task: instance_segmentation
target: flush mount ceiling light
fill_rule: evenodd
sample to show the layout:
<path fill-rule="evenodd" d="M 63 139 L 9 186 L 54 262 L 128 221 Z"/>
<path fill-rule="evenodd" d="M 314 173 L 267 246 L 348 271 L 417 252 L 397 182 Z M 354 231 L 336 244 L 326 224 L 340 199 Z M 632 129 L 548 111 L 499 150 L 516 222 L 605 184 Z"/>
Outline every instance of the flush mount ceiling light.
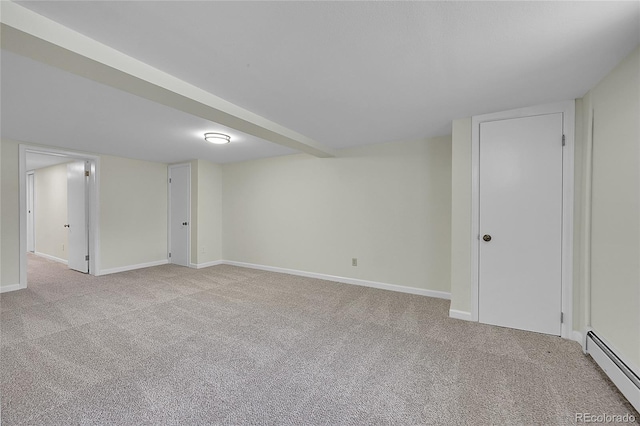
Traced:
<path fill-rule="evenodd" d="M 216 144 L 226 144 L 230 142 L 230 137 L 231 136 L 220 133 L 213 133 L 209 132 L 204 134 L 204 139 L 209 142 Z"/>

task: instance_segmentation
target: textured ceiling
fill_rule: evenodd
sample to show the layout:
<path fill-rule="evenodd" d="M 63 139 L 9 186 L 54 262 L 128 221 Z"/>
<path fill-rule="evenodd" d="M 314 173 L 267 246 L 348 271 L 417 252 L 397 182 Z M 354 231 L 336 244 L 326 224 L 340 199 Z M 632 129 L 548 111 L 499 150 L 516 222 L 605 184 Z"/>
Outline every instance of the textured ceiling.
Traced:
<path fill-rule="evenodd" d="M 45 2 L 19 2 L 32 10 L 262 116 L 335 148 L 448 134 L 452 119 L 466 116 L 581 97 L 640 42 L 640 2 L 188 2 L 184 1 L 150 2 Z M 182 114 L 167 107 L 163 118 L 154 119 L 154 106 L 140 106 L 139 126 L 146 128 L 162 124 L 163 134 L 173 133 L 178 144 L 182 135 L 207 126 L 200 120 L 183 117 L 172 127 L 171 114 Z M 251 157 L 249 151 L 219 161 L 232 161 L 281 154 L 279 146 L 264 145 L 262 154 Z M 106 108 L 120 109 L 115 103 L 75 124 L 75 130 L 95 126 L 96 115 L 117 116 Z M 157 146 L 173 159 L 169 143 Z M 3 117 L 4 121 L 5 67 L 3 59 Z M 138 157 L 146 152 L 138 153 L 132 145 L 130 156 Z M 179 151 L 195 158 L 197 151 Z"/>

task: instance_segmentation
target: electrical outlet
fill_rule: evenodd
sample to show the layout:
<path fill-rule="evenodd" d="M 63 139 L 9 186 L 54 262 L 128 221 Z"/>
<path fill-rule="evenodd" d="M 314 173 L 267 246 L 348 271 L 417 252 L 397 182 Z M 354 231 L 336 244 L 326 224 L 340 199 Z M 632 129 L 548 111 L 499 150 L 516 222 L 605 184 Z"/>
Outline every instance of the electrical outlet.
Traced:
<path fill-rule="evenodd" d="M 357 266 L 358 259 L 356 258 L 352 258 L 352 266 Z"/>

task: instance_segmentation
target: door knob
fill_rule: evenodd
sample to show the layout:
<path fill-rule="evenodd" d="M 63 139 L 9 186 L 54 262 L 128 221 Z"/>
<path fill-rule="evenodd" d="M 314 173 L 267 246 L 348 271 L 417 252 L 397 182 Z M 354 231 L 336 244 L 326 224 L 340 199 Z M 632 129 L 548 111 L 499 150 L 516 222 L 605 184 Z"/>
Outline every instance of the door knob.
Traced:
<path fill-rule="evenodd" d="M 483 236 L 483 240 L 486 242 L 487 242 L 491 241 L 492 237 L 490 235 L 486 234 Z"/>

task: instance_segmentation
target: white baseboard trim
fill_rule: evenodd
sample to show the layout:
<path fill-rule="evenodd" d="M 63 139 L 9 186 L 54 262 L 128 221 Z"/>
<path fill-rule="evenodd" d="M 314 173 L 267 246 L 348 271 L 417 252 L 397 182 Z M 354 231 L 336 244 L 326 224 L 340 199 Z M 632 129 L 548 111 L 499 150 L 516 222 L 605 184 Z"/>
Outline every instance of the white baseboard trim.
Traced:
<path fill-rule="evenodd" d="M 96 275 L 98 276 L 105 275 L 122 272 L 150 267 L 163 265 L 168 263 L 168 259 L 164 259 L 162 260 L 156 261 L 120 267 L 105 269 L 99 271 Z"/>
<path fill-rule="evenodd" d="M 468 321 L 473 321 L 472 316 L 470 312 L 463 311 L 451 309 L 449 311 L 449 317 L 451 318 Z"/>
<path fill-rule="evenodd" d="M 8 285 L 0 287 L 0 293 L 4 293 L 18 290 L 26 288 L 27 287 L 22 286 L 19 284 L 15 284 L 11 285 Z"/>
<path fill-rule="evenodd" d="M 39 252 L 32 253 L 40 257 L 50 260 L 67 265 L 68 265 L 68 261 L 54 256 Z"/>
<path fill-rule="evenodd" d="M 336 282 L 375 288 L 392 291 L 413 294 L 442 299 L 450 300 L 451 294 L 447 292 L 437 291 L 410 287 L 392 284 L 364 280 L 303 271 L 255 264 L 225 260 L 221 262 L 230 265 L 274 272 L 319 279 Z"/>
<path fill-rule="evenodd" d="M 195 269 L 200 269 L 213 266 L 221 265 L 225 263 L 225 261 L 221 260 L 216 260 L 218 261 L 213 261 L 196 264 L 192 263 L 190 263 L 189 267 Z"/>

